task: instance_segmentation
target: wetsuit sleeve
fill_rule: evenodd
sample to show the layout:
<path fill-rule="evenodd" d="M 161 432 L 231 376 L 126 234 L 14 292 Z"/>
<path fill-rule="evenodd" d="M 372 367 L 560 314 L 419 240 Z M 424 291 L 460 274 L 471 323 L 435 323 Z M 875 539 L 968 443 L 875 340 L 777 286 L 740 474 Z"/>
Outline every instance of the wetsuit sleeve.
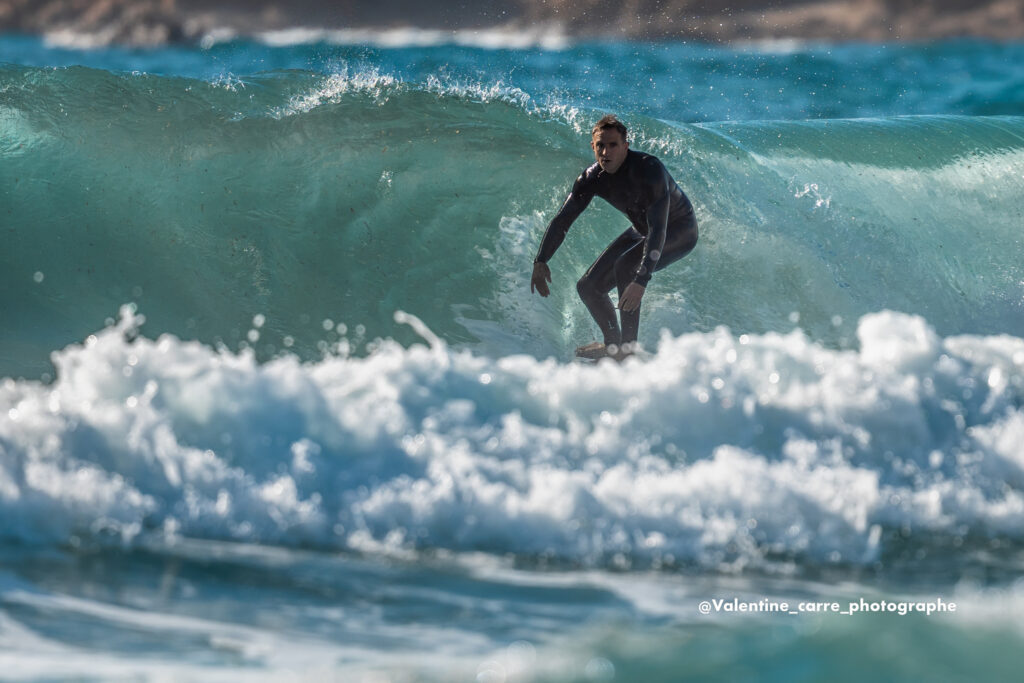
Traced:
<path fill-rule="evenodd" d="M 593 193 L 588 188 L 585 174 L 581 174 L 576 180 L 570 193 L 559 211 L 549 224 L 543 237 L 534 262 L 547 263 L 564 240 L 567 233 L 572 224 L 576 219 L 589 204 L 593 197 Z"/>
<path fill-rule="evenodd" d="M 659 161 L 644 170 L 643 179 L 645 194 L 651 199 L 646 211 L 648 232 L 643 244 L 643 253 L 640 265 L 633 280 L 646 288 L 661 256 L 666 239 L 671 200 L 670 184 L 671 180 L 666 169 Z"/>

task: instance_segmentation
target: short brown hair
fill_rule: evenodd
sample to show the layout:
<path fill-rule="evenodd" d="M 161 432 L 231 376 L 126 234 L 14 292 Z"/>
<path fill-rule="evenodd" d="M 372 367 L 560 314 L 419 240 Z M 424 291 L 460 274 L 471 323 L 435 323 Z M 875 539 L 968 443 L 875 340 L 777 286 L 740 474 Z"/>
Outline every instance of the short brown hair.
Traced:
<path fill-rule="evenodd" d="M 613 114 L 609 114 L 604 116 L 594 124 L 591 134 L 593 136 L 602 130 L 611 129 L 617 130 L 621 135 L 625 142 L 628 135 L 626 126 Z"/>

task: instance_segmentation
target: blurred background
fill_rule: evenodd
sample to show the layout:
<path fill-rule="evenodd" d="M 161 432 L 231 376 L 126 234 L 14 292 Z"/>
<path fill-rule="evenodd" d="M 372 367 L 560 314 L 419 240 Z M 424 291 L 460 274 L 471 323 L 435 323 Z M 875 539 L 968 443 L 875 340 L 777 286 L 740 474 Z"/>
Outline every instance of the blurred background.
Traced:
<path fill-rule="evenodd" d="M 214 29 L 235 31 L 241 34 L 295 27 L 330 29 L 390 29 L 412 27 L 452 30 L 491 28 L 519 29 L 544 25 L 578 38 L 653 39 L 694 39 L 712 42 L 790 38 L 822 40 L 913 41 L 966 37 L 1009 39 L 1024 36 L 1024 4 L 1010 0 L 739 0 L 726 3 L 697 0 L 523 0 L 425 3 L 409 0 L 315 2 L 311 0 L 272 2 L 267 0 L 207 2 L 196 0 L 1 0 L 0 5 L 0 31 L 45 34 L 73 33 L 102 44 L 117 43 L 143 45 L 196 41 Z"/>

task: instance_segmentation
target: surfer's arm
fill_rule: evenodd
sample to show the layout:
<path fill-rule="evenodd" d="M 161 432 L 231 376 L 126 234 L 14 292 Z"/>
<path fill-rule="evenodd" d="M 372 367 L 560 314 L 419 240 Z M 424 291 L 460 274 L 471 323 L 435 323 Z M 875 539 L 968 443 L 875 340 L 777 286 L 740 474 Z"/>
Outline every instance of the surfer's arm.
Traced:
<path fill-rule="evenodd" d="M 587 189 L 586 174 L 581 174 L 576 180 L 570 193 L 559 211 L 549 224 L 541 241 L 534 263 L 547 263 L 565 239 L 567 233 L 572 224 L 589 204 L 594 194 Z"/>
<path fill-rule="evenodd" d="M 546 263 L 538 261 L 534 263 L 534 267 L 531 279 L 531 294 L 535 291 L 539 293 L 541 297 L 547 297 L 550 291 L 548 285 L 552 281 L 550 270 Z"/>
<path fill-rule="evenodd" d="M 650 200 L 646 213 L 648 232 L 644 242 L 641 263 L 634 277 L 634 282 L 644 287 L 648 284 L 661 256 L 666 239 L 671 200 L 671 194 L 669 189 L 670 177 L 662 165 L 658 163 L 648 169 L 644 176 L 645 191 Z"/>

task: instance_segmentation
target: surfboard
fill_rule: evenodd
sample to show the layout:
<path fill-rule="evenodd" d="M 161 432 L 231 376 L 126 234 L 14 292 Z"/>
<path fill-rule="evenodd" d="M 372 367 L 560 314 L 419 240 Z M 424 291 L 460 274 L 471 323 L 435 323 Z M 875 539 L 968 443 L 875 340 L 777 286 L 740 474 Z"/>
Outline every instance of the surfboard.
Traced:
<path fill-rule="evenodd" d="M 618 362 L 622 362 L 635 355 L 643 355 L 642 349 L 636 348 L 626 354 L 614 353 L 609 352 L 607 347 L 601 342 L 592 342 L 583 346 L 578 346 L 575 352 L 575 359 L 593 364 L 603 358 L 610 358 Z M 611 349 L 617 351 L 613 345 Z"/>
<path fill-rule="evenodd" d="M 596 363 L 605 358 L 610 358 L 620 363 L 624 362 L 627 358 L 634 356 L 639 349 L 635 349 L 623 354 L 618 352 L 618 348 L 612 345 L 611 350 L 601 342 L 594 342 L 592 343 L 578 347 L 575 352 L 575 356 L 578 361 L 590 363 Z"/>

